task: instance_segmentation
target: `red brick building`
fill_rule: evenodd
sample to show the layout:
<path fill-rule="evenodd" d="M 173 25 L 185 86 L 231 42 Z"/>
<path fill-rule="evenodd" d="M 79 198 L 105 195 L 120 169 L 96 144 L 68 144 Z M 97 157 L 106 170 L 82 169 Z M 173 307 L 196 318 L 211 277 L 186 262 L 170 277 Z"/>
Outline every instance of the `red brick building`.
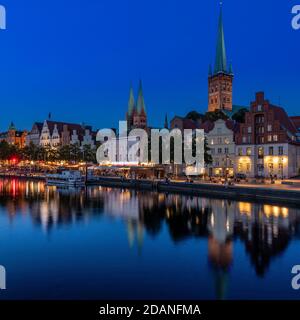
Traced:
<path fill-rule="evenodd" d="M 276 176 L 282 178 L 286 178 L 298 175 L 300 166 L 300 150 L 299 131 L 295 123 L 297 119 L 294 122 L 287 114 L 283 108 L 274 105 L 265 99 L 263 91 L 256 94 L 256 99 L 251 104 L 250 110 L 245 117 L 245 123 L 240 125 L 239 131 L 236 135 L 236 154 L 237 158 L 236 165 L 237 165 L 236 172 L 243 173 L 250 177 L 262 176 L 263 177 Z"/>
<path fill-rule="evenodd" d="M 6 141 L 8 144 L 13 145 L 14 145 L 20 148 L 24 148 L 26 143 L 27 131 L 25 130 L 17 130 L 13 123 L 11 123 L 9 127 L 7 132 L 4 132 L 0 134 L 0 141 Z"/>
<path fill-rule="evenodd" d="M 232 102 L 232 94 L 233 74 L 231 65 L 227 69 L 227 61 L 225 44 L 223 23 L 222 12 L 222 8 L 221 10 L 219 19 L 218 34 L 217 46 L 216 53 L 216 57 L 215 61 L 214 72 L 210 66 L 209 72 L 208 85 L 208 111 L 213 112 L 216 110 L 221 110 L 232 111 L 233 107 Z"/>

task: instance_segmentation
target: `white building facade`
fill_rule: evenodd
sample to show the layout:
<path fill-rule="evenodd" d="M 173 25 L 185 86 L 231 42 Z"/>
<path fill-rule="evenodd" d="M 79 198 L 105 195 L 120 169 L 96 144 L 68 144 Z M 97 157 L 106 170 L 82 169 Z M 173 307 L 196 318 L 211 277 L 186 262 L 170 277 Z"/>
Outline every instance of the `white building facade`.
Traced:
<path fill-rule="evenodd" d="M 243 174 L 250 178 L 262 177 L 263 178 L 276 177 L 280 179 L 287 179 L 299 175 L 300 163 L 300 146 L 292 143 L 283 143 L 281 144 L 246 145 L 240 145 L 236 147 L 236 153 L 235 172 Z"/>
<path fill-rule="evenodd" d="M 235 151 L 234 131 L 236 127 L 235 122 L 230 120 L 224 120 L 220 119 L 213 123 L 209 122 L 204 123 L 202 127 L 203 127 L 205 131 L 208 144 L 212 158 L 212 164 L 208 166 L 208 172 L 209 176 L 222 177 L 229 177 L 234 175 Z"/>
<path fill-rule="evenodd" d="M 56 148 L 67 145 L 73 144 L 77 144 L 81 147 L 89 145 L 93 149 L 96 145 L 95 140 L 96 134 L 92 131 L 92 127 L 78 124 L 67 123 L 50 121 L 51 120 L 45 120 L 44 123 L 35 123 L 32 128 L 31 132 L 29 134 L 26 143 L 29 146 L 30 142 L 43 147 Z"/>

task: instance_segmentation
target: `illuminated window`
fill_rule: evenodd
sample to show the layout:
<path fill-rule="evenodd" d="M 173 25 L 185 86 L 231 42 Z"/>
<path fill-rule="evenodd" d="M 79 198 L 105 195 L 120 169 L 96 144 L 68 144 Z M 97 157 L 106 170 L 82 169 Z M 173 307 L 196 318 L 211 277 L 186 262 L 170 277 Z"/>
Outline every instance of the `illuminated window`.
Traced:
<path fill-rule="evenodd" d="M 278 135 L 274 135 L 273 138 L 273 140 L 277 142 L 278 140 Z"/>
<path fill-rule="evenodd" d="M 273 170 L 274 166 L 273 163 L 269 163 L 268 166 L 270 170 Z"/>
<path fill-rule="evenodd" d="M 252 151 L 251 148 L 252 147 L 248 147 L 246 152 L 247 154 L 247 156 L 251 156 Z"/>
<path fill-rule="evenodd" d="M 268 139 L 267 137 L 269 143 L 270 142 L 272 141 L 272 135 L 268 135 Z"/>
<path fill-rule="evenodd" d="M 263 147 L 259 147 L 258 150 L 258 158 L 263 158 L 264 156 L 264 151 Z"/>

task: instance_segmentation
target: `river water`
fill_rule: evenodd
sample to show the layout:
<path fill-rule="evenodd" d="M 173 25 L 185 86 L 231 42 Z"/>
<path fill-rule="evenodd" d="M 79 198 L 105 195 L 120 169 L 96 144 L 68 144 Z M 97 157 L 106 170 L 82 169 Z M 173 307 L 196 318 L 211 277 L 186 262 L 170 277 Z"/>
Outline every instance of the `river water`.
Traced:
<path fill-rule="evenodd" d="M 6 268 L 6 290 L 0 290 L 0 299 L 300 299 L 300 291 L 293 290 L 291 285 L 292 277 L 291 270 L 294 265 L 300 264 L 300 209 L 292 206 L 276 206 L 268 204 L 233 201 L 191 196 L 99 187 L 91 187 L 82 190 L 47 187 L 43 182 L 1 179 L 0 184 L 0 264 Z"/>

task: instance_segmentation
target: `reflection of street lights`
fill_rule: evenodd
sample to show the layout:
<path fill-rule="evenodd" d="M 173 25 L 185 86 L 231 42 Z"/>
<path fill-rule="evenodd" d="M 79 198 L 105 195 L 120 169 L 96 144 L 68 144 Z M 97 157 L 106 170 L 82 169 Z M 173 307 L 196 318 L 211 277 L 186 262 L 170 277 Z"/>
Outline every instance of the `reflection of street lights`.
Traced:
<path fill-rule="evenodd" d="M 228 178 L 228 161 L 229 157 L 227 153 L 226 155 L 225 162 L 225 182 L 227 182 Z"/>
<path fill-rule="evenodd" d="M 32 173 L 32 167 L 34 163 L 35 162 L 31 160 L 30 163 L 30 176 Z"/>
<path fill-rule="evenodd" d="M 287 159 L 283 157 L 282 157 L 279 166 L 280 164 L 281 177 L 282 181 L 284 178 L 284 165 L 287 161 Z"/>

